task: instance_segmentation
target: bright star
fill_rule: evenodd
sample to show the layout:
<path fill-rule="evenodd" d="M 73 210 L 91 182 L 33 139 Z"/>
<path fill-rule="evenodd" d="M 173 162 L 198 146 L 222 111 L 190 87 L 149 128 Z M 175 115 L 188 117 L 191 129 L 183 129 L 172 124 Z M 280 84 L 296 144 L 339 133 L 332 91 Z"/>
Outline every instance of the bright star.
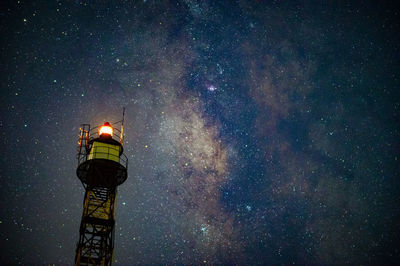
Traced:
<path fill-rule="evenodd" d="M 208 91 L 214 91 L 218 88 L 212 85 L 211 85 L 207 87 Z"/>
<path fill-rule="evenodd" d="M 208 233 L 208 229 L 207 226 L 203 225 L 201 225 L 201 231 L 206 234 Z"/>

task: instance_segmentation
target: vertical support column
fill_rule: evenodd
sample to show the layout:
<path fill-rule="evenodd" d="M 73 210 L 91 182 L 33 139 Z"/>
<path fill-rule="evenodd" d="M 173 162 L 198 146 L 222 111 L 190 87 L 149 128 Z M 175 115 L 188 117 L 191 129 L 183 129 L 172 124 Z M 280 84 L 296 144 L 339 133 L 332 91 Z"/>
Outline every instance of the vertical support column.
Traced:
<path fill-rule="evenodd" d="M 111 188 L 95 187 L 86 187 L 83 213 L 80 228 L 80 236 L 76 251 L 75 261 L 75 265 L 111 265 L 114 245 L 114 226 L 115 222 L 114 215 L 114 205 L 116 193 L 116 187 Z"/>

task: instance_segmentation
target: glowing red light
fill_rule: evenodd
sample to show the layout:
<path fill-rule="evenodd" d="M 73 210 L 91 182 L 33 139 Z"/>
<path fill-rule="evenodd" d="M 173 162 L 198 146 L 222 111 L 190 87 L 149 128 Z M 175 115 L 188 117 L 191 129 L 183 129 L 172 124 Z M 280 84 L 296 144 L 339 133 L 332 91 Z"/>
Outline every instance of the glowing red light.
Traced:
<path fill-rule="evenodd" d="M 104 135 L 108 135 L 112 136 L 113 134 L 113 129 L 109 123 L 107 122 L 102 126 L 101 126 L 99 130 L 99 134 L 100 136 L 104 134 Z"/>

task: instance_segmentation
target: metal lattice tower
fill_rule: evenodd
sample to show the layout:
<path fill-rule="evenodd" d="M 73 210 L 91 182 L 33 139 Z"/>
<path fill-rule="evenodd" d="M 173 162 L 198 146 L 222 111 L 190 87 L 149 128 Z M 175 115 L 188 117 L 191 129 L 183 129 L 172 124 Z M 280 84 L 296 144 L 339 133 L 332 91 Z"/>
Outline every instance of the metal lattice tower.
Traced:
<path fill-rule="evenodd" d="M 114 207 L 116 196 L 117 186 L 123 183 L 127 178 L 127 165 L 128 161 L 126 157 L 123 153 L 123 121 L 122 119 L 121 130 L 112 127 L 107 121 L 103 126 L 92 128 L 87 124 L 83 124 L 80 129 L 78 152 L 78 162 L 77 175 L 84 185 L 85 191 L 83 213 L 79 231 L 80 235 L 76 250 L 75 265 L 112 265 L 114 243 L 115 208 Z"/>

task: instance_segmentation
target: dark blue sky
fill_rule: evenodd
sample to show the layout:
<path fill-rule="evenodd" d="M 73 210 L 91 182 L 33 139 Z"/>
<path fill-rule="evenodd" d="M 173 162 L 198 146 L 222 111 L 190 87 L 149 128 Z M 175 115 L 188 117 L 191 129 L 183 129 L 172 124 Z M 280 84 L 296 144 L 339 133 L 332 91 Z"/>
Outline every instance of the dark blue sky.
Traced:
<path fill-rule="evenodd" d="M 2 264 L 73 263 L 82 209 L 84 190 L 76 175 L 76 143 L 80 123 L 98 124 L 121 119 L 122 108 L 126 107 L 125 152 L 129 159 L 128 179 L 118 190 L 114 261 L 116 265 L 163 263 L 314 264 L 393 264 L 399 261 L 398 230 L 400 190 L 399 181 L 399 9 L 386 3 L 368 1 L 361 4 L 339 3 L 256 1 L 8 1 L 0 4 L 0 86 L 0 125 L 3 156 L 0 161 L 0 250 Z"/>

